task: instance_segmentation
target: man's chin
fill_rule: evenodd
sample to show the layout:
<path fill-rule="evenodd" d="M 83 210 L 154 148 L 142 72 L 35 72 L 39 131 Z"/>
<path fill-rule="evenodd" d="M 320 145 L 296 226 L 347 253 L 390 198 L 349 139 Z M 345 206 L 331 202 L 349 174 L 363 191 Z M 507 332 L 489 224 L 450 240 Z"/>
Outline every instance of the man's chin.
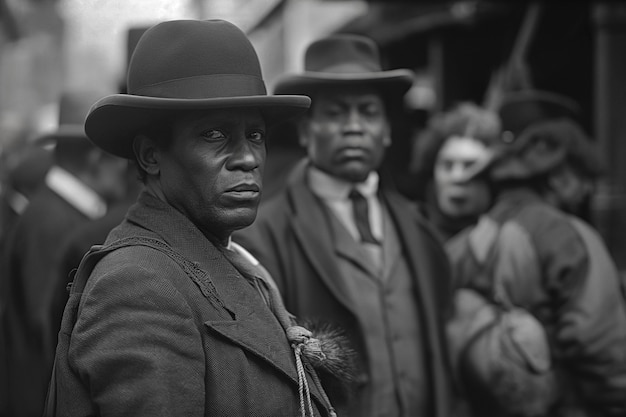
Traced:
<path fill-rule="evenodd" d="M 341 170 L 339 171 L 337 176 L 347 181 L 357 183 L 365 181 L 373 169 L 369 166 L 358 164 L 352 164 L 352 166 L 346 166 Z"/>

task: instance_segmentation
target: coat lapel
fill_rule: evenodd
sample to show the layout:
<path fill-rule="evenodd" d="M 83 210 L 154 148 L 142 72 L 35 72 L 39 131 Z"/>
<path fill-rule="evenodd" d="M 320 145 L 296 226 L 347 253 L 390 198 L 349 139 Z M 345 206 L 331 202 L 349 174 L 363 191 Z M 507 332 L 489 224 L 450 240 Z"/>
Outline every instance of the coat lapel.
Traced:
<path fill-rule="evenodd" d="M 342 257 L 358 265 L 365 272 L 372 276 L 372 279 L 379 280 L 379 272 L 376 265 L 369 254 L 360 244 L 356 242 L 343 226 L 337 219 L 333 219 L 335 233 L 333 241 L 335 251 L 339 257 Z"/>
<path fill-rule="evenodd" d="M 228 307 L 234 314 L 234 320 L 222 320 L 208 321 L 204 323 L 207 328 L 267 362 L 294 382 L 298 383 L 293 351 L 287 339 L 285 332 L 273 314 L 256 291 L 238 271 L 224 258 L 221 257 L 213 260 L 213 268 L 221 273 L 212 274 L 211 279 L 220 295 Z M 313 383 L 309 380 L 309 388 L 320 404 L 324 404 L 321 395 Z"/>
<path fill-rule="evenodd" d="M 383 260 L 384 258 L 382 275 L 384 281 L 388 281 L 401 255 L 401 248 L 399 243 L 399 239 L 395 231 L 393 223 L 385 208 L 384 213 L 384 223 L 383 254 Z"/>
<path fill-rule="evenodd" d="M 293 209 L 294 214 L 290 220 L 294 233 L 306 256 L 312 264 L 318 275 L 336 298 L 346 309 L 356 316 L 356 312 L 346 287 L 342 280 L 334 278 L 341 276 L 334 257 L 334 250 L 333 235 L 328 216 L 330 213 L 326 212 L 321 201 L 316 198 L 309 189 L 305 181 L 306 162 L 302 162 L 295 170 L 288 189 L 289 201 Z"/>

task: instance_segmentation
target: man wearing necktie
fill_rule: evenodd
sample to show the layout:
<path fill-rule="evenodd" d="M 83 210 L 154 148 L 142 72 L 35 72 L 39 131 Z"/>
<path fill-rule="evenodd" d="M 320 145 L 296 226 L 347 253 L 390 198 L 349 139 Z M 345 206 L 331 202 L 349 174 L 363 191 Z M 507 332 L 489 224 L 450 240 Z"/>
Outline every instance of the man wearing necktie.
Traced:
<path fill-rule="evenodd" d="M 449 264 L 440 244 L 416 208 L 380 178 L 377 171 L 391 142 L 391 130 L 388 113 L 412 85 L 413 73 L 407 69 L 382 70 L 377 47 L 370 39 L 352 35 L 335 35 L 314 41 L 306 50 L 304 73 L 284 75 L 276 84 L 275 94 L 304 94 L 312 97 L 312 106 L 298 124 L 299 142 L 308 154 L 288 176 L 284 190 L 261 204 L 258 217 L 253 225 L 236 233 L 234 239 L 254 255 L 271 274 L 282 293 L 287 309 L 301 320 L 333 323 L 344 330 L 358 354 L 359 373 L 347 407 L 339 416 L 442 417 L 450 415 L 451 399 L 450 378 L 441 329 L 444 314 L 450 302 L 449 285 Z"/>

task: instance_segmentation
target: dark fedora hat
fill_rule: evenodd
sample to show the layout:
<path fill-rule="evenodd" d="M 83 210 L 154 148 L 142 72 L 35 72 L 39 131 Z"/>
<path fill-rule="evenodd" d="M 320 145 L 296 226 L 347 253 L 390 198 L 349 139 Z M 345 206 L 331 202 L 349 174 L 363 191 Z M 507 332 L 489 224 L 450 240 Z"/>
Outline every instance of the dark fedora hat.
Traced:
<path fill-rule="evenodd" d="M 521 180 L 532 178 L 546 174 L 566 161 L 572 163 L 584 174 L 590 177 L 596 177 L 602 173 L 602 169 L 598 151 L 593 142 L 586 134 L 578 123 L 571 119 L 564 118 L 541 121 L 530 126 L 510 143 L 503 143 L 493 159 L 490 169 L 490 176 L 494 181 Z"/>
<path fill-rule="evenodd" d="M 58 113 L 58 125 L 56 129 L 42 134 L 35 141 L 36 144 L 42 146 L 55 145 L 61 141 L 66 142 L 80 142 L 89 143 L 84 128 L 85 119 L 93 103 L 101 95 L 97 92 L 91 91 L 68 90 L 62 93 L 59 100 Z"/>
<path fill-rule="evenodd" d="M 576 120 L 580 117 L 580 106 L 572 99 L 563 95 L 548 91 L 540 90 L 530 89 L 528 90 L 514 91 L 505 93 L 498 110 L 502 125 L 502 131 L 511 133 L 505 133 L 505 140 L 508 135 L 511 140 L 529 126 L 535 123 L 547 120 L 561 118 L 568 118 Z"/>
<path fill-rule="evenodd" d="M 412 86 L 414 74 L 409 69 L 382 70 L 378 47 L 371 39 L 363 36 L 348 34 L 336 34 L 312 42 L 306 49 L 304 60 L 304 72 L 297 74 L 288 74 L 278 79 L 274 90 L 275 94 L 304 94 L 311 95 L 322 87 L 365 85 L 376 87 L 380 87 L 383 92 L 391 94 L 403 94 Z"/>
<path fill-rule="evenodd" d="M 160 23 L 145 31 L 136 45 L 129 66 L 127 80 L 128 94 L 116 94 L 107 96 L 94 103 L 85 122 L 85 130 L 89 138 L 98 146 L 111 154 L 133 159 L 132 140 L 139 130 L 173 113 L 187 111 L 232 108 L 257 108 L 262 112 L 267 124 L 271 125 L 304 112 L 310 106 L 310 98 L 303 96 L 268 96 L 262 75 L 258 57 L 250 41 L 242 31 L 230 22 L 219 20 L 178 20 Z"/>

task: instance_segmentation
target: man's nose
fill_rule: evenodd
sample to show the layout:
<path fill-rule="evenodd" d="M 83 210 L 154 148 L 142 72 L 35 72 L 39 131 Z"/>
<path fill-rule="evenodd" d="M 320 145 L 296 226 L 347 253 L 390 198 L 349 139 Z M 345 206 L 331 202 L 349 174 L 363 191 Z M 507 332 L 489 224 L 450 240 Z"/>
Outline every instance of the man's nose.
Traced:
<path fill-rule="evenodd" d="M 361 132 L 363 127 L 362 122 L 362 116 L 357 109 L 349 109 L 344 127 L 344 132 Z"/>
<path fill-rule="evenodd" d="M 230 159 L 231 163 L 231 168 L 236 168 L 246 170 L 252 170 L 256 168 L 260 165 L 260 156 L 254 148 L 254 145 L 244 137 L 235 141 L 233 148 L 232 155 Z"/>

